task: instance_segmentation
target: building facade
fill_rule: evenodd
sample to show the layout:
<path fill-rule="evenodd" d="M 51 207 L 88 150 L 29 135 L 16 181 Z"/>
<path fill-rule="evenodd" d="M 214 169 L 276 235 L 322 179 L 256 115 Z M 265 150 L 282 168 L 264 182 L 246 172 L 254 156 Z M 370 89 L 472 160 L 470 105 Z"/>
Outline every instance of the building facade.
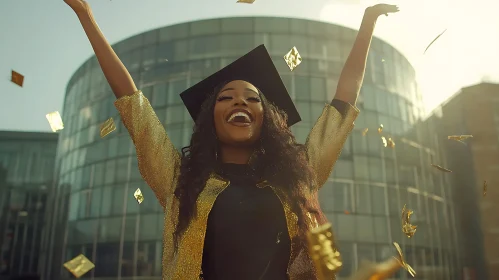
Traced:
<path fill-rule="evenodd" d="M 455 191 L 453 199 L 460 207 L 456 208 L 457 215 L 461 221 L 459 229 L 466 238 L 460 243 L 463 248 L 463 264 L 470 279 L 499 279 L 499 222 L 496 216 L 499 207 L 496 202 L 499 198 L 499 192 L 496 187 L 499 183 L 499 84 L 483 83 L 464 88 L 439 107 L 426 123 L 433 125 L 441 140 L 445 141 L 444 148 L 449 168 L 456 174 L 452 176 L 452 184 Z M 465 144 L 454 141 L 447 140 L 447 135 L 474 135 L 471 139 L 465 140 Z M 484 191 L 484 181 L 487 181 L 488 188 Z"/>
<path fill-rule="evenodd" d="M 58 135 L 54 133 L 22 132 L 0 131 L 0 248 L 0 277 L 22 275 L 27 273 L 34 274 L 39 271 L 39 255 L 43 236 L 47 231 L 44 222 L 44 217 L 49 187 L 53 180 Z"/>
<path fill-rule="evenodd" d="M 321 201 L 323 209 L 333 224 L 345 263 L 341 276 L 352 274 L 362 259 L 381 260 L 396 254 L 391 241 L 400 242 L 408 260 L 416 270 L 421 267 L 437 268 L 428 278 L 443 272 L 445 279 L 457 279 L 454 272 L 459 270 L 456 239 L 450 231 L 454 226 L 452 202 L 447 194 L 449 184 L 425 164 L 426 158 L 436 154 L 436 146 L 423 147 L 416 139 L 404 138 L 414 123 L 421 118 L 423 111 L 413 69 L 407 60 L 390 45 L 374 37 L 361 99 L 358 106 L 362 111 L 327 184 L 321 191 Z M 45 279 L 69 279 L 69 273 L 62 268 L 62 263 L 82 253 L 96 264 L 96 268 L 83 277 L 94 279 L 131 279 L 136 275 L 148 279 L 160 279 L 161 268 L 163 213 L 153 194 L 139 175 L 134 147 L 113 104 L 115 99 L 94 56 L 77 70 L 68 84 L 62 117 L 67 127 L 61 132 L 57 161 L 58 182 L 52 192 L 61 198 L 67 197 L 70 204 L 64 205 L 63 199 L 54 199 L 54 227 L 65 228 L 64 233 L 46 246 L 55 249 L 46 256 Z M 340 73 L 356 35 L 357 31 L 335 25 L 313 21 L 289 18 L 243 17 L 206 20 L 184 23 L 149 31 L 124 40 L 113 46 L 139 87 L 150 101 L 176 148 L 187 146 L 192 130 L 192 121 L 179 96 L 182 91 L 223 67 L 260 44 L 266 45 L 303 120 L 292 128 L 298 140 L 303 143 L 326 103 L 333 98 Z M 419 232 L 409 240 L 401 232 L 401 209 L 405 203 L 414 210 Z M 303 62 L 292 73 L 282 58 L 295 45 L 303 58 Z M 99 125 L 111 116 L 117 122 L 117 130 L 103 139 L 99 137 Z M 396 149 L 384 149 L 377 129 L 380 124 L 384 125 L 383 135 L 394 138 L 397 144 Z M 139 206 L 132 195 L 136 188 L 142 189 L 145 201 Z M 362 135 L 363 128 L 369 128 L 367 135 Z M 398 278 L 405 279 L 405 273 L 400 272 Z"/>

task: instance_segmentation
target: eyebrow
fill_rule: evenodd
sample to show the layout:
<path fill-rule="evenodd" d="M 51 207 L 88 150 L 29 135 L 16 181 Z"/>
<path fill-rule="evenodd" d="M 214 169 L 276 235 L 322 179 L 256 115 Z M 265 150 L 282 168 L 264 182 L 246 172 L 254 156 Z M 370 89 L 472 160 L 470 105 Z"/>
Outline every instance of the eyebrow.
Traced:
<path fill-rule="evenodd" d="M 256 91 L 250 88 L 245 88 L 245 91 L 250 91 L 257 94 L 258 95 L 260 94 Z M 227 88 L 223 90 L 220 92 L 224 92 L 230 90 L 236 90 L 233 88 Z"/>

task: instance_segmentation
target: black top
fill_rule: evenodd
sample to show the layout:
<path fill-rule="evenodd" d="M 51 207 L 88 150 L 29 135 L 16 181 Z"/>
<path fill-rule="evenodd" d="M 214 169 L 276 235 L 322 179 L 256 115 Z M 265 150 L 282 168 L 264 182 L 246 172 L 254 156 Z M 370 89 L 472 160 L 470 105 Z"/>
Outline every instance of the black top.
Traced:
<path fill-rule="evenodd" d="M 257 180 L 248 165 L 222 164 L 222 176 L 230 181 L 230 185 L 219 195 L 209 215 L 204 247 L 202 268 L 204 279 L 209 280 L 288 280 L 286 272 L 290 255 L 290 240 L 287 228 L 284 210 L 280 200 L 270 187 L 260 188 L 256 186 Z"/>

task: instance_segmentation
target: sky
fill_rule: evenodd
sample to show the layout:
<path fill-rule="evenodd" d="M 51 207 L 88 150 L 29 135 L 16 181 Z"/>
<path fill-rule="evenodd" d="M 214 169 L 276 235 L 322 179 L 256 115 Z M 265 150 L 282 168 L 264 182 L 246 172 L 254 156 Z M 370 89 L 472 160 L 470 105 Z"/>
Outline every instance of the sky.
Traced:
<path fill-rule="evenodd" d="M 51 131 L 45 115 L 50 112 L 62 110 L 65 88 L 71 76 L 80 65 L 94 53 L 74 13 L 62 0 L 1 0 L 0 17 L 0 105 L 0 130 L 31 131 Z M 499 19 L 497 15 L 499 0 L 387 0 L 382 3 L 397 4 L 401 11 L 388 17 L 380 16 L 374 35 L 388 42 L 408 58 L 416 70 L 419 85 L 428 112 L 462 88 L 482 81 L 499 82 L 499 35 Z M 232 0 L 88 0 L 101 29 L 112 44 L 139 33 L 163 26 L 200 19 L 237 16 L 274 16 L 310 19 L 333 23 L 357 29 L 359 25 L 365 8 L 381 1 L 364 0 L 257 0 L 252 4 L 242 4 Z M 20 87 L 10 82 L 11 69 L 25 75 L 24 87 Z M 430 48 L 424 56 L 423 53 L 427 45 L 444 29 L 448 30 Z"/>

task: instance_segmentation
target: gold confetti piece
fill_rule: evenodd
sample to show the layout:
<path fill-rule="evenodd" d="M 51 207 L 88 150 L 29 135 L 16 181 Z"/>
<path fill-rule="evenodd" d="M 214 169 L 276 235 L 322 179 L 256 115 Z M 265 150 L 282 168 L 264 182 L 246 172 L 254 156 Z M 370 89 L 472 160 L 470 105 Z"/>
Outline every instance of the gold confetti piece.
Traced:
<path fill-rule="evenodd" d="M 134 196 L 139 204 L 141 204 L 144 200 L 144 198 L 142 193 L 140 189 L 141 188 L 139 188 L 135 191 Z"/>
<path fill-rule="evenodd" d="M 381 59 L 381 62 L 385 62 L 385 59 Z"/>
<path fill-rule="evenodd" d="M 383 146 L 386 147 L 387 147 L 388 143 L 387 145 L 387 141 L 385 137 L 381 137 L 382 143 L 383 141 Z"/>
<path fill-rule="evenodd" d="M 24 77 L 23 75 L 13 70 L 11 72 L 11 82 L 12 82 L 17 85 L 21 87 L 23 87 Z"/>
<path fill-rule="evenodd" d="M 291 71 L 293 71 L 302 61 L 302 59 L 296 47 L 293 47 L 284 57 L 284 59 L 286 62 Z"/>
<path fill-rule="evenodd" d="M 378 129 L 378 133 L 380 133 L 381 134 L 383 130 L 384 127 L 383 124 L 380 124 L 379 128 Z"/>
<path fill-rule="evenodd" d="M 405 235 L 409 238 L 413 237 L 416 231 L 417 227 L 417 226 L 411 224 L 410 221 L 410 217 L 413 213 L 413 211 L 406 208 L 406 206 L 405 204 L 402 210 L 402 230 Z"/>
<path fill-rule="evenodd" d="M 395 147 L 395 143 L 392 138 L 388 138 L 387 142 L 387 146 L 391 148 L 394 148 Z"/>
<path fill-rule="evenodd" d="M 473 138 L 473 136 L 471 135 L 452 135 L 448 136 L 449 141 L 450 140 L 454 140 L 459 141 L 465 140 L 469 138 Z"/>
<path fill-rule="evenodd" d="M 69 261 L 64 264 L 64 267 L 69 271 L 77 278 L 79 278 L 89 271 L 95 267 L 95 265 L 82 254 L 80 254 L 80 255 Z"/>
<path fill-rule="evenodd" d="M 449 173 L 453 171 L 450 170 L 435 164 L 432 164 L 430 165 L 437 169 L 444 172 L 449 172 Z"/>
<path fill-rule="evenodd" d="M 238 0 L 237 3 L 244 3 L 251 4 L 256 1 L 254 0 Z"/>
<path fill-rule="evenodd" d="M 405 269 L 411 274 L 411 276 L 415 277 L 416 273 L 412 267 L 408 264 L 405 261 L 403 256 L 402 251 L 398 243 L 397 242 L 393 242 L 393 244 L 395 247 L 399 256 L 399 260 L 404 268 Z"/>
<path fill-rule="evenodd" d="M 51 128 L 53 132 L 64 129 L 64 126 L 60 115 L 58 111 L 54 111 L 56 112 L 52 112 L 46 115 L 46 117 L 48 120 Z"/>
<path fill-rule="evenodd" d="M 350 213 L 347 209 L 346 211 L 345 209 L 344 214 L 349 215 Z"/>
<path fill-rule="evenodd" d="M 100 125 L 100 134 L 101 138 L 103 138 L 112 132 L 116 130 L 116 127 L 113 118 L 110 118 Z"/>
<path fill-rule="evenodd" d="M 441 33 L 433 40 L 431 42 L 426 48 L 423 54 L 427 53 L 426 52 L 429 48 L 439 37 L 445 33 L 447 29 L 446 29 Z"/>
<path fill-rule="evenodd" d="M 484 179 L 483 188 L 483 195 L 485 198 L 487 191 L 487 183 Z"/>
<path fill-rule="evenodd" d="M 325 224 L 313 229 L 308 232 L 307 236 L 309 251 L 318 275 L 318 279 L 333 279 L 335 274 L 342 268 L 342 262 L 340 253 L 334 249 L 334 238 L 332 230 L 332 226 L 329 222 Z"/>
<path fill-rule="evenodd" d="M 366 128 L 362 131 L 362 135 L 365 136 L 366 136 L 367 132 L 368 132 L 368 128 Z"/>

